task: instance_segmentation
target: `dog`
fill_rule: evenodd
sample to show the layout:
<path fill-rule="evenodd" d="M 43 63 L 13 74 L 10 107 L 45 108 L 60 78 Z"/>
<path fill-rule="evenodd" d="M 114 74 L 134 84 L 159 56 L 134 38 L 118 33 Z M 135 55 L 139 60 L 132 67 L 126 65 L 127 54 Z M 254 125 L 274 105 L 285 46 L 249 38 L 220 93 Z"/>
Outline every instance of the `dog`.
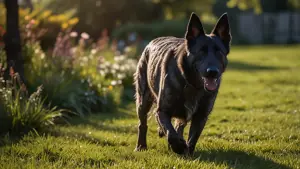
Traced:
<path fill-rule="evenodd" d="M 146 138 L 147 132 L 147 116 L 153 104 L 157 106 L 155 113 L 156 120 L 159 126 L 159 137 L 166 136 L 169 147 L 174 152 L 178 154 L 186 154 L 193 155 L 195 147 L 207 121 L 209 115 L 213 108 L 221 82 L 221 75 L 225 72 L 228 62 L 227 55 L 229 54 L 232 37 L 227 13 L 224 13 L 218 20 L 214 28 L 210 34 L 206 34 L 202 24 L 198 16 L 193 11 L 187 25 L 187 29 L 184 38 L 170 37 L 160 37 L 153 40 L 146 46 L 139 60 L 134 76 L 136 107 L 137 115 L 139 120 L 137 145 L 135 151 L 147 150 Z M 190 128 L 187 141 L 185 141 L 183 135 L 184 129 L 188 122 L 192 122 Z M 174 127 L 172 121 L 173 117 L 175 121 Z"/>

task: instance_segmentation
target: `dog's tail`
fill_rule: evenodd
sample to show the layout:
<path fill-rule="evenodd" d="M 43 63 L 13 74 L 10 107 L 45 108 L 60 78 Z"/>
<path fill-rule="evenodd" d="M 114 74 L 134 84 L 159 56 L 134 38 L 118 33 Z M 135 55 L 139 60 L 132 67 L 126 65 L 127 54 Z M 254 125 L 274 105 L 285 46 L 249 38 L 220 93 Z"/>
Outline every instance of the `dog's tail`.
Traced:
<path fill-rule="evenodd" d="M 142 97 L 146 91 L 146 90 L 150 90 L 148 88 L 147 71 L 148 62 L 149 56 L 149 49 L 146 47 L 142 54 L 137 66 L 136 71 L 134 75 L 134 83 L 136 92 L 135 94 L 136 102 L 139 104 L 143 103 L 142 102 L 143 97 Z"/>

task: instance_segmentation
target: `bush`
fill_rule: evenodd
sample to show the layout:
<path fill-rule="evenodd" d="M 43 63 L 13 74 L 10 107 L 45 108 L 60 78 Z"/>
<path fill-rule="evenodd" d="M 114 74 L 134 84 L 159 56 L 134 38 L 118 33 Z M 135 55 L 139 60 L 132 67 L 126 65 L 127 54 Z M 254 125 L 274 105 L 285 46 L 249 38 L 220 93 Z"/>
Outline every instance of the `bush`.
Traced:
<path fill-rule="evenodd" d="M 67 66 L 66 59 L 58 57 L 53 57 L 45 54 L 41 49 L 38 43 L 27 43 L 24 47 L 24 52 L 26 60 L 25 65 L 25 75 L 30 91 L 34 90 L 39 84 L 43 84 L 45 91 L 44 96 L 47 98 L 45 102 L 53 104 L 61 108 L 64 108 L 77 113 L 81 116 L 83 116 L 86 114 L 91 113 L 92 109 L 91 108 L 96 105 L 100 102 L 100 97 L 98 97 L 96 93 L 92 92 L 88 84 L 80 79 L 79 74 Z"/>
<path fill-rule="evenodd" d="M 95 112 L 112 111 L 116 107 L 113 105 L 120 103 L 120 98 L 124 89 L 132 83 L 132 76 L 135 70 L 136 60 L 127 58 L 126 56 L 120 55 L 115 56 L 115 52 L 108 48 L 101 50 L 92 46 L 89 42 L 87 34 L 83 34 L 78 43 L 70 34 L 74 34 L 74 32 L 63 32 L 57 39 L 53 53 L 44 53 L 38 42 L 28 43 L 24 46 L 23 51 L 25 59 L 25 76 L 31 91 L 35 89 L 39 84 L 43 84 L 47 98 L 47 102 L 51 103 L 61 108 L 64 108 L 75 112 L 82 116 Z"/>
<path fill-rule="evenodd" d="M 142 24 L 144 23 L 136 24 L 131 24 L 133 23 L 126 24 L 118 28 L 113 31 L 112 36 L 117 39 L 127 39 L 127 37 L 130 33 L 134 32 L 138 33 L 140 37 L 144 40 L 151 40 L 154 38 L 162 36 L 167 36 L 184 37 L 185 32 L 186 30 L 186 26 L 188 22 L 188 20 L 167 20 L 160 22 L 156 22 L 148 24 Z M 204 24 L 205 29 L 210 31 L 211 30 L 212 30 L 214 25 L 210 24 L 206 23 L 208 24 Z"/>
<path fill-rule="evenodd" d="M 50 108 L 50 106 L 44 106 L 44 100 L 41 95 L 42 91 L 42 87 L 40 86 L 37 91 L 32 94 L 28 97 L 28 92 L 24 84 L 20 84 L 18 74 L 13 72 L 11 69 L 11 80 L 4 81 L 3 76 L 0 77 L 0 120 L 1 122 L 0 133 L 8 133 L 6 132 L 15 133 L 26 132 L 32 130 L 43 130 L 48 129 L 49 126 L 54 125 L 55 120 L 59 119 L 63 119 L 68 116 L 64 115 L 62 109 L 57 109 L 56 107 Z"/>
<path fill-rule="evenodd" d="M 73 11 L 67 11 L 63 13 L 59 14 L 53 14 L 53 12 L 49 10 L 45 10 L 45 8 L 37 5 L 35 5 L 34 9 L 32 12 L 28 9 L 19 8 L 19 22 L 20 26 L 21 36 L 24 41 L 31 41 L 42 40 L 42 45 L 45 49 L 53 46 L 56 37 L 61 30 L 71 29 L 73 27 L 80 21 L 77 17 L 73 17 L 74 13 Z M 0 4 L 0 45 L 1 47 L 1 42 L 3 38 L 4 30 L 6 26 L 5 22 L 6 12 L 4 5 Z M 44 37 L 41 39 L 39 38 Z"/>

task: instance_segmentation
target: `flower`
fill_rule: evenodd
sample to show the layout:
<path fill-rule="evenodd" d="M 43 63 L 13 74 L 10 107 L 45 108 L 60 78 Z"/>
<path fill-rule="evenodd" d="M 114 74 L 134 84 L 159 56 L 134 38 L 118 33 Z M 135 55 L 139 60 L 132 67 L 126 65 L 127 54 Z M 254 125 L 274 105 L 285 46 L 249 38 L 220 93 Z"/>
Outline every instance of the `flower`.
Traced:
<path fill-rule="evenodd" d="M 84 62 L 87 62 L 88 61 L 88 57 L 86 56 L 84 56 L 83 59 Z"/>
<path fill-rule="evenodd" d="M 42 60 L 45 58 L 45 54 L 43 52 L 40 56 Z"/>
<path fill-rule="evenodd" d="M 117 81 L 113 80 L 112 82 L 111 80 L 111 85 L 113 85 L 113 86 L 117 84 Z"/>
<path fill-rule="evenodd" d="M 69 24 L 68 23 L 64 23 L 61 25 L 62 29 L 64 29 L 68 28 Z"/>
<path fill-rule="evenodd" d="M 125 47 L 125 49 L 124 49 L 126 53 L 132 52 L 130 51 L 133 50 L 129 47 Z"/>
<path fill-rule="evenodd" d="M 117 78 L 120 79 L 122 79 L 126 76 L 123 74 L 117 74 Z"/>
<path fill-rule="evenodd" d="M 29 20 L 30 18 L 30 16 L 26 15 L 25 18 L 25 20 Z"/>
<path fill-rule="evenodd" d="M 31 21 L 30 19 L 30 24 L 33 24 L 33 26 L 36 22 L 33 18 Z"/>
<path fill-rule="evenodd" d="M 108 88 L 110 90 L 114 89 L 112 88 L 114 87 L 110 85 Z"/>
<path fill-rule="evenodd" d="M 78 23 L 79 21 L 79 19 L 78 18 L 74 18 L 70 20 L 67 22 L 71 25 L 74 25 Z"/>
<path fill-rule="evenodd" d="M 78 33 L 73 31 L 73 32 L 70 33 L 70 36 L 75 38 L 76 37 L 78 36 Z"/>
<path fill-rule="evenodd" d="M 93 54 L 94 54 L 98 51 L 96 49 L 92 49 L 91 52 Z"/>
<path fill-rule="evenodd" d="M 81 34 L 81 38 L 85 39 L 89 39 L 90 36 L 88 36 L 90 35 L 85 32 L 84 32 L 82 33 Z"/>

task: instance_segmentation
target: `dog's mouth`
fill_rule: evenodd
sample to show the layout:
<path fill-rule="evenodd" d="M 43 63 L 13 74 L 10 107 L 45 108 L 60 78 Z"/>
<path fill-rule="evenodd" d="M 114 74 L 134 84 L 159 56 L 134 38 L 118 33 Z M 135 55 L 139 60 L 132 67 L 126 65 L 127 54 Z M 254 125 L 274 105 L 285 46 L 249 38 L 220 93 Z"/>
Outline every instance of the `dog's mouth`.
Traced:
<path fill-rule="evenodd" d="M 210 91 L 211 92 L 216 90 L 218 86 L 217 79 L 218 81 L 218 78 L 214 78 L 202 77 L 204 84 L 204 88 L 206 91 Z"/>

